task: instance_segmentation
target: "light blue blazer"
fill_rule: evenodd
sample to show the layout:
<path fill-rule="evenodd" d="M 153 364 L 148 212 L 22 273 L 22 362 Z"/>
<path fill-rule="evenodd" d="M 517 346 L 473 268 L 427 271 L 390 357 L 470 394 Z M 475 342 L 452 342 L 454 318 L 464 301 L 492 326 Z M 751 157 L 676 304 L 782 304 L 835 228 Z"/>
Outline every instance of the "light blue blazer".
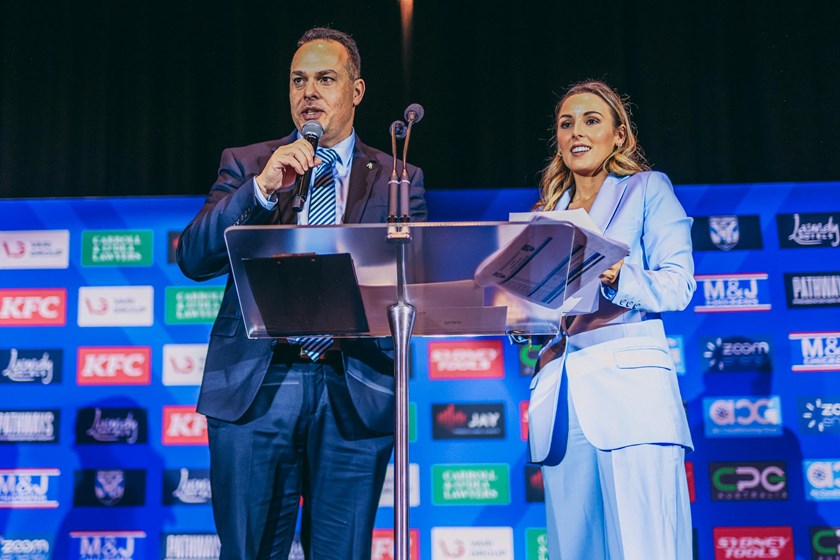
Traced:
<path fill-rule="evenodd" d="M 696 287 L 690 237 L 691 218 L 687 217 L 667 176 L 658 172 L 642 172 L 626 177 L 607 176 L 593 204 L 589 215 L 607 236 L 627 244 L 630 250 L 620 271 L 618 290 L 602 287 L 597 312 L 576 317 L 568 327 L 565 352 L 540 370 L 532 380 L 529 410 L 529 444 L 532 462 L 557 465 L 564 452 L 568 416 L 566 394 L 573 400 L 583 433 L 596 448 L 607 450 L 643 443 L 678 444 L 692 449 L 692 442 L 682 403 L 673 362 L 659 313 L 685 309 Z M 556 208 L 566 208 L 571 199 L 567 191 Z"/>

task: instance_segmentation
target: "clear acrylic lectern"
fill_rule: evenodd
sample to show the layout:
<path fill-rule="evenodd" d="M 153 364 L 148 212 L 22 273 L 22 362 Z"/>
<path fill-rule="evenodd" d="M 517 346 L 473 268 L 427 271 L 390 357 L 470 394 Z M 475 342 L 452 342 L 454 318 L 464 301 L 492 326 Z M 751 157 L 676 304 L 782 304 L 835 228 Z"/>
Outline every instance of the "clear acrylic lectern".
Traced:
<path fill-rule="evenodd" d="M 302 227 L 294 225 L 230 227 L 225 233 L 230 262 L 248 336 L 253 339 L 319 334 L 337 337 L 393 337 L 395 345 L 395 559 L 408 560 L 408 346 L 411 335 L 463 336 L 506 335 L 525 338 L 530 335 L 554 335 L 560 331 L 562 315 L 589 312 L 598 293 L 585 289 L 599 273 L 627 254 L 626 246 L 589 244 L 586 233 L 568 222 L 542 221 L 538 222 L 418 223 L 398 226 L 408 232 L 402 242 L 389 241 L 388 234 L 395 226 L 386 224 L 354 224 Z M 299 284 L 292 292 L 279 293 L 280 279 L 289 280 L 288 270 L 294 270 Z M 324 290 L 337 290 L 338 294 L 323 295 Z M 277 316 L 285 312 L 291 321 Z"/>

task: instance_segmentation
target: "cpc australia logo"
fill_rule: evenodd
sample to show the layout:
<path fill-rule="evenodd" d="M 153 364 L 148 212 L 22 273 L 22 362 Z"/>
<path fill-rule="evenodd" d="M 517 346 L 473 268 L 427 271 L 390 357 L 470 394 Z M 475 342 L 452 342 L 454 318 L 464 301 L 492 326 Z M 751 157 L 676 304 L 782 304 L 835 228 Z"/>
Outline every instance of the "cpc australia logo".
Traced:
<path fill-rule="evenodd" d="M 780 399 L 778 396 L 755 397 L 751 396 L 735 397 L 704 398 L 705 420 L 705 437 L 738 437 L 777 436 L 782 435 L 782 425 Z"/>
<path fill-rule="evenodd" d="M 747 462 L 743 463 L 710 463 L 710 473 L 712 500 L 716 501 L 775 500 L 787 500 L 788 496 L 786 471 L 784 462 Z"/>
<path fill-rule="evenodd" d="M 756 339 L 740 336 L 722 337 L 706 339 L 703 357 L 707 364 L 706 371 L 710 373 L 741 372 L 768 372 L 772 371 L 771 360 L 771 345 L 768 337 Z"/>
<path fill-rule="evenodd" d="M 810 537 L 812 556 L 813 560 L 840 560 L 840 527 L 833 527 L 826 526 L 822 527 L 810 527 Z"/>
<path fill-rule="evenodd" d="M 767 285 L 769 276 L 765 273 L 749 273 L 747 274 L 709 275 L 699 275 L 695 276 L 700 288 L 695 293 L 695 312 L 701 313 L 724 312 L 770 311 L 771 307 Z"/>

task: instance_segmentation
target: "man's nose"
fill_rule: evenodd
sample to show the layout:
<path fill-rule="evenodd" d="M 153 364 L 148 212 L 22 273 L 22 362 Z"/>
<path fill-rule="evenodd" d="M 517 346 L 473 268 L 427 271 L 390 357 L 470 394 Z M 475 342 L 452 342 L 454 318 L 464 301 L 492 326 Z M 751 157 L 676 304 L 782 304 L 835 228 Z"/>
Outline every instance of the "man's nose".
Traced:
<path fill-rule="evenodd" d="M 318 91 L 316 86 L 316 82 L 312 80 L 307 80 L 304 89 L 304 96 L 308 98 L 313 97 L 317 97 Z"/>

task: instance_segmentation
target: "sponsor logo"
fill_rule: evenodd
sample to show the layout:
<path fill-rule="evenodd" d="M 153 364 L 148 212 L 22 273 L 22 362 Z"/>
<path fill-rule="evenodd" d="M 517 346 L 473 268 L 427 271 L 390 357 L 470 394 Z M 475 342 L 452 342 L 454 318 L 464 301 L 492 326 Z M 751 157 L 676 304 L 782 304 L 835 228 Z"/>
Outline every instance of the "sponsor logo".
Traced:
<path fill-rule="evenodd" d="M 220 556 L 220 541 L 218 535 L 211 533 L 163 533 L 161 540 L 162 553 L 160 557 L 164 560 L 218 560 Z M 290 555 L 288 560 L 292 560 L 294 556 Z"/>
<path fill-rule="evenodd" d="M 59 439 L 59 425 L 60 409 L 50 409 L 48 410 L 37 410 L 15 411 L 6 410 L 0 411 L 0 444 L 5 443 L 57 443 Z"/>
<path fill-rule="evenodd" d="M 78 556 L 72 556 L 71 560 L 141 560 L 146 558 L 143 545 L 146 533 L 142 531 L 74 531 L 69 534 L 71 538 L 78 541 Z"/>
<path fill-rule="evenodd" d="M 30 231 L 6 231 L 0 232 L 0 269 L 66 269 L 69 265 L 69 230 L 32 230 Z"/>
<path fill-rule="evenodd" d="M 177 262 L 177 258 L 176 253 L 180 237 L 181 231 L 168 231 L 167 234 L 167 263 L 171 264 L 175 264 Z"/>
<path fill-rule="evenodd" d="M 840 560 L 840 527 L 810 527 L 810 539 L 812 560 Z"/>
<path fill-rule="evenodd" d="M 708 373 L 755 372 L 772 372 L 771 339 L 767 336 L 756 338 L 741 336 L 706 338 L 701 340 L 705 370 Z"/>
<path fill-rule="evenodd" d="M 795 372 L 833 371 L 840 371 L 840 332 L 823 332 L 821 333 L 790 333 L 788 337 L 791 345 L 792 369 Z"/>
<path fill-rule="evenodd" d="M 786 471 L 784 462 L 745 462 L 741 463 L 710 463 L 711 492 L 713 501 L 751 501 L 788 500 L 788 495 Z"/>
<path fill-rule="evenodd" d="M 476 559 L 514 560 L 513 537 L 512 527 L 433 527 L 431 531 L 432 551 L 432 560 Z"/>
<path fill-rule="evenodd" d="M 81 386 L 98 385 L 148 385 L 151 381 L 151 347 L 78 347 L 77 384 Z"/>
<path fill-rule="evenodd" d="M 667 336 L 667 340 L 670 353 L 675 365 L 676 371 L 678 375 L 684 375 L 686 371 L 684 345 L 684 340 L 682 336 L 678 335 L 674 335 L 672 336 Z"/>
<path fill-rule="evenodd" d="M 792 527 L 714 527 L 713 532 L 715 547 L 715 560 L 738 559 L 760 559 L 795 560 L 793 542 Z"/>
<path fill-rule="evenodd" d="M 534 375 L 539 353 L 542 347 L 541 345 L 524 344 L 520 346 L 519 353 L 519 367 L 520 375 L 530 377 Z"/>
<path fill-rule="evenodd" d="M 526 528 L 526 560 L 549 560 L 548 549 L 548 544 L 546 530 L 542 528 Z"/>
<path fill-rule="evenodd" d="M 0 509 L 29 509 L 58 508 L 58 479 L 61 472 L 57 469 L 0 469 Z"/>
<path fill-rule="evenodd" d="M 170 324 L 180 324 L 213 323 L 218 313 L 224 293 L 224 286 L 216 287 L 167 287 L 165 298 L 165 323 Z"/>
<path fill-rule="evenodd" d="M 52 556 L 50 539 L 42 537 L 12 537 L 0 535 L 0 560 L 50 560 Z"/>
<path fill-rule="evenodd" d="M 806 499 L 812 501 L 833 501 L 840 500 L 840 459 L 829 459 L 825 460 L 809 460 L 803 461 Z"/>
<path fill-rule="evenodd" d="M 409 463 L 408 473 L 409 507 L 415 507 L 420 505 L 419 465 L 415 463 Z M 379 507 L 394 507 L 394 487 L 395 481 L 394 464 L 392 463 L 387 466 L 386 476 L 380 498 L 379 503 Z"/>
<path fill-rule="evenodd" d="M 396 558 L 394 542 L 394 533 L 392 529 L 373 529 L 373 535 L 371 560 L 393 560 Z M 416 529 L 409 529 L 409 560 L 420 560 L 419 547 L 419 531 Z"/>
<path fill-rule="evenodd" d="M 0 383 L 33 383 L 45 385 L 61 382 L 62 372 L 63 351 L 58 349 L 33 350 L 12 348 L 8 350 L 0 350 L 0 367 L 4 367 L 0 373 Z"/>
<path fill-rule="evenodd" d="M 840 214 L 834 213 L 796 213 L 794 214 L 781 214 L 776 216 L 780 248 L 795 248 L 834 247 L 840 246 Z"/>
<path fill-rule="evenodd" d="M 164 344 L 163 349 L 163 385 L 168 386 L 175 386 L 200 385 L 202 380 L 208 344 Z"/>
<path fill-rule="evenodd" d="M 728 397 L 704 398 L 703 403 L 705 411 L 705 437 L 735 437 L 782 436 L 782 423 L 780 398 L 776 396 L 757 397 L 753 396 L 736 396 Z"/>
<path fill-rule="evenodd" d="M 408 438 L 409 442 L 417 442 L 417 406 L 415 402 L 409 402 L 408 409 L 409 418 L 408 421 Z"/>
<path fill-rule="evenodd" d="M 525 465 L 525 494 L 526 502 L 545 502 L 545 495 L 542 471 L 540 467 L 536 465 Z"/>
<path fill-rule="evenodd" d="M 746 215 L 740 216 L 728 215 L 721 216 L 695 217 L 691 232 L 693 250 L 698 251 L 756 250 L 763 248 L 760 224 L 760 219 L 758 215 Z"/>
<path fill-rule="evenodd" d="M 458 403 L 432 404 L 433 426 L 433 439 L 503 439 L 505 435 L 504 403 L 478 403 L 472 404 Z"/>
<path fill-rule="evenodd" d="M 142 444 L 147 442 L 147 417 L 146 410 L 141 408 L 98 408 L 79 408 L 75 429 L 77 444 Z"/>
<path fill-rule="evenodd" d="M 528 415 L 529 401 L 520 401 L 519 406 L 520 434 L 520 438 L 523 442 L 528 440 Z"/>
<path fill-rule="evenodd" d="M 64 326 L 66 322 L 66 289 L 34 288 L 32 289 L 0 289 L 0 326 Z"/>
<path fill-rule="evenodd" d="M 163 484 L 163 505 L 198 505 L 209 504 L 211 500 L 211 491 L 209 469 L 195 469 L 182 468 L 178 469 L 168 469 L 164 471 Z"/>
<path fill-rule="evenodd" d="M 196 412 L 195 406 L 170 405 L 163 407 L 163 429 L 162 444 L 167 445 L 207 445 L 207 421 L 205 416 Z"/>
<path fill-rule="evenodd" d="M 800 421 L 800 425 L 803 432 L 808 433 L 840 433 L 840 396 L 833 396 L 831 397 L 812 397 L 799 399 Z"/>
<path fill-rule="evenodd" d="M 835 307 L 840 306 L 840 272 L 824 272 L 820 273 L 784 273 L 785 285 L 788 308 L 809 307 Z"/>
<path fill-rule="evenodd" d="M 120 507 L 141 506 L 145 504 L 146 472 L 141 469 L 84 469 L 75 471 L 74 498 L 74 506 L 81 507 Z"/>
<path fill-rule="evenodd" d="M 685 464 L 686 479 L 689 493 L 690 503 L 694 503 L 696 499 L 696 492 L 694 470 L 694 464 L 690 461 L 686 461 Z"/>
<path fill-rule="evenodd" d="M 153 232 L 149 230 L 98 230 L 98 231 L 82 231 L 82 266 L 151 266 L 153 257 Z"/>
<path fill-rule="evenodd" d="M 769 311 L 771 308 L 768 285 L 768 275 L 764 273 L 752 274 L 704 275 L 694 276 L 700 286 L 694 296 L 695 304 L 694 308 L 695 312 L 705 313 L 718 312 L 729 312 Z"/>
<path fill-rule="evenodd" d="M 433 492 L 433 505 L 502 505 L 510 503 L 509 471 L 509 464 L 443 464 L 432 466 Z"/>
<path fill-rule="evenodd" d="M 78 325 L 82 327 L 98 327 L 151 326 L 154 322 L 153 304 L 154 300 L 154 288 L 150 286 L 113 286 L 109 287 L 79 287 Z"/>
<path fill-rule="evenodd" d="M 504 362 L 503 345 L 501 340 L 487 340 L 432 341 L 428 343 L 429 379 L 463 379 L 486 378 L 504 378 Z"/>

